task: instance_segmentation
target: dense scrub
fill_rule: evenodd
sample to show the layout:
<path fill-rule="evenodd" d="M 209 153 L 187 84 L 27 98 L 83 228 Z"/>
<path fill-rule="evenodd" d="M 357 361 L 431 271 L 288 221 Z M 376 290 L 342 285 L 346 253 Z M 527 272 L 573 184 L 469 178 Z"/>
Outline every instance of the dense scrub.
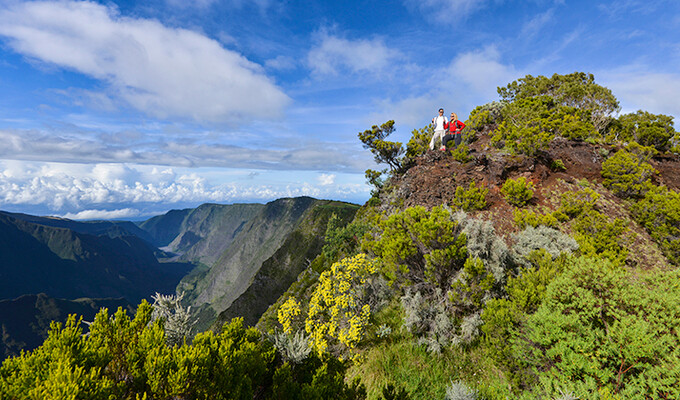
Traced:
<path fill-rule="evenodd" d="M 65 326 L 55 325 L 49 339 L 36 351 L 6 361 L 0 370 L 0 397 L 40 398 L 48 393 L 75 393 L 77 398 L 320 398 L 421 399 L 607 399 L 680 398 L 680 283 L 680 193 L 660 183 L 654 158 L 677 150 L 680 141 L 671 117 L 643 112 L 616 116 L 619 106 L 611 91 L 595 83 L 593 75 L 576 73 L 549 77 L 527 76 L 499 89 L 500 100 L 479 107 L 472 111 L 463 133 L 465 147 L 458 153 L 427 152 L 432 127 L 414 130 L 407 146 L 386 140 L 394 130 L 393 120 L 358 134 L 361 141 L 387 169 L 365 173 L 374 190 L 372 198 L 348 225 L 333 216 L 328 223 L 323 251 L 258 323 L 259 332 L 234 320 L 217 333 L 199 333 L 191 340 L 180 340 L 167 323 L 174 313 L 152 321 L 150 305 L 143 303 L 132 320 L 120 311 L 111 317 L 103 311 L 84 337 L 74 317 Z M 458 166 L 462 177 L 436 205 L 405 207 L 399 179 L 426 163 Z M 553 157 L 551 152 L 557 140 L 593 146 L 590 156 L 602 166 L 587 180 L 569 174 L 569 157 Z M 497 159 L 515 163 L 511 168 L 492 168 Z M 645 264 L 646 257 L 659 253 L 660 264 Z"/>

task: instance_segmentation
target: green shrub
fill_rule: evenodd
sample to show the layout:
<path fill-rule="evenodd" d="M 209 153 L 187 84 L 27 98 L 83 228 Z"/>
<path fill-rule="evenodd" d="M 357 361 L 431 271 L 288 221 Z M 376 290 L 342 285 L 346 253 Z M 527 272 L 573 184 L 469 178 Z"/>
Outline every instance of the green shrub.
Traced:
<path fill-rule="evenodd" d="M 526 386 L 529 381 L 533 381 L 532 377 L 525 374 L 521 362 L 522 354 L 514 354 L 512 350 L 511 339 L 525 321 L 527 317 L 535 312 L 543 301 L 548 285 L 563 271 L 567 258 L 563 255 L 555 259 L 545 249 L 539 249 L 527 255 L 528 264 L 519 270 L 518 274 L 509 278 L 507 284 L 507 297 L 492 299 L 488 301 L 482 315 L 483 324 L 481 329 L 484 334 L 485 341 L 492 357 L 502 365 L 506 366 L 516 384 L 520 386 Z"/>
<path fill-rule="evenodd" d="M 413 130 L 412 135 L 407 144 L 406 149 L 406 159 L 410 162 L 417 157 L 426 153 L 429 148 L 429 143 L 434 133 L 434 128 L 432 124 L 429 124 L 422 128 Z"/>
<path fill-rule="evenodd" d="M 546 148 L 554 137 L 557 124 L 550 111 L 554 106 L 553 100 L 545 95 L 537 98 L 522 99 L 507 105 L 504 110 L 504 120 L 499 123 L 492 136 L 491 143 L 500 148 L 506 148 L 516 154 L 525 154 L 532 157 L 538 151 Z"/>
<path fill-rule="evenodd" d="M 126 399 L 251 399 L 255 397 L 265 399 L 324 399 L 328 398 L 357 399 L 365 398 L 365 392 L 359 383 L 348 384 L 344 382 L 345 366 L 336 359 L 308 357 L 298 364 L 280 363 L 274 348 L 256 329 L 243 327 L 242 318 L 223 325 L 220 334 L 210 331 L 197 334 L 191 344 L 167 346 L 161 317 L 151 324 L 152 307 L 144 301 L 139 306 L 133 319 L 120 309 L 111 317 L 105 308 L 98 313 L 87 335 L 83 335 L 80 321 L 72 314 L 65 324 L 52 323 L 48 339 L 39 347 L 18 357 L 6 359 L 0 368 L 0 399 Z"/>
<path fill-rule="evenodd" d="M 524 99 L 545 96 L 550 97 L 557 106 L 569 107 L 578 110 L 582 116 L 588 116 L 587 122 L 601 135 L 609 124 L 613 114 L 619 110 L 619 102 L 608 88 L 596 84 L 593 75 L 581 72 L 575 72 L 567 75 L 553 74 L 550 78 L 540 75 L 535 77 L 528 75 L 513 82 L 504 87 L 499 87 L 498 92 L 502 100 L 512 102 Z"/>
<path fill-rule="evenodd" d="M 488 193 L 488 189 L 483 186 L 478 188 L 476 186 L 474 181 L 471 181 L 467 189 L 461 186 L 457 186 L 453 203 L 456 207 L 465 211 L 483 210 L 487 205 L 486 200 L 486 196 Z"/>
<path fill-rule="evenodd" d="M 644 147 L 633 143 L 624 150 L 619 151 L 613 156 L 606 160 L 602 165 L 602 176 L 604 180 L 603 184 L 616 195 L 623 198 L 641 198 L 652 187 L 651 178 L 657 172 L 648 162 L 655 153 L 654 148 Z"/>
<path fill-rule="evenodd" d="M 680 193 L 663 186 L 654 188 L 646 193 L 645 196 L 631 207 L 632 215 L 639 224 L 645 227 L 652 237 L 660 246 L 667 258 L 676 265 L 680 265 Z"/>
<path fill-rule="evenodd" d="M 594 208 L 600 197 L 598 193 L 587 187 L 577 191 L 569 191 L 562 194 L 561 199 L 560 206 L 558 210 L 569 217 L 572 218 L 579 216 L 583 212 Z"/>
<path fill-rule="evenodd" d="M 369 228 L 368 224 L 360 220 L 356 220 L 346 224 L 343 226 L 344 221 L 333 212 L 328 221 L 325 237 L 325 243 L 322 249 L 322 253 L 326 259 L 332 263 L 342 257 L 348 257 L 356 255 L 359 250 L 361 240 Z"/>
<path fill-rule="evenodd" d="M 525 229 L 528 225 L 535 228 L 541 225 L 556 229 L 558 229 L 560 222 L 563 222 L 565 216 L 559 212 L 550 213 L 541 215 L 531 210 L 523 210 L 517 208 L 513 210 L 513 217 L 515 224 L 521 229 Z"/>
<path fill-rule="evenodd" d="M 459 315 L 469 315 L 474 313 L 482 308 L 483 302 L 488 296 L 494 286 L 495 282 L 493 274 L 485 268 L 484 263 L 478 258 L 467 258 L 463 269 L 451 286 L 450 299 L 454 307 Z"/>
<path fill-rule="evenodd" d="M 515 180 L 508 178 L 501 188 L 501 192 L 505 198 L 509 203 L 518 207 L 522 207 L 528 203 L 533 198 L 534 190 L 534 186 L 532 182 L 527 180 L 525 177 L 521 177 Z"/>
<path fill-rule="evenodd" d="M 660 114 L 653 114 L 640 110 L 635 113 L 631 113 L 622 115 L 617 119 L 610 129 L 609 135 L 610 139 L 625 142 L 635 141 L 641 145 L 653 147 L 660 151 L 664 151 L 672 146 L 671 140 L 676 133 L 673 124 L 673 117 Z"/>
<path fill-rule="evenodd" d="M 471 111 L 468 119 L 465 123 L 467 129 L 468 127 L 471 131 L 480 132 L 486 127 L 494 125 L 499 123 L 503 114 L 503 109 L 505 106 L 503 103 L 494 101 L 477 107 Z"/>
<path fill-rule="evenodd" d="M 680 369 L 677 362 L 680 352 L 680 341 L 676 333 L 680 326 L 680 288 L 677 284 L 678 272 L 655 273 L 651 279 L 635 280 L 623 269 L 604 259 L 579 258 L 570 263 L 567 269 L 549 285 L 544 300 L 535 314 L 529 316 L 526 326 L 514 339 L 514 349 L 533 368 L 548 396 L 557 395 L 560 390 L 573 391 L 580 399 L 599 399 L 598 389 L 606 389 L 623 398 L 677 398 L 680 394 L 677 383 L 680 378 Z"/>
<path fill-rule="evenodd" d="M 575 233 L 574 236 L 579 245 L 581 254 L 586 255 L 604 257 L 617 264 L 625 262 L 628 251 L 622 244 L 624 235 L 628 230 L 624 221 L 620 219 L 613 219 L 595 210 L 591 209 L 581 213 L 573 222 L 572 228 Z"/>
<path fill-rule="evenodd" d="M 397 281 L 427 285 L 431 287 L 447 288 L 453 275 L 462 268 L 467 257 L 466 238 L 449 209 L 440 206 L 428 211 L 423 207 L 416 206 L 394 214 L 379 222 L 374 237 L 363 242 L 362 248 L 374 254 L 381 259 L 383 272 L 391 282 Z"/>
<path fill-rule="evenodd" d="M 561 159 L 551 160 L 551 167 L 550 165 L 551 170 L 556 171 L 566 171 L 566 167 Z"/>
<path fill-rule="evenodd" d="M 462 143 L 450 152 L 456 161 L 463 163 L 466 163 L 472 160 L 472 157 L 470 157 L 469 152 L 469 148 L 466 143 Z"/>

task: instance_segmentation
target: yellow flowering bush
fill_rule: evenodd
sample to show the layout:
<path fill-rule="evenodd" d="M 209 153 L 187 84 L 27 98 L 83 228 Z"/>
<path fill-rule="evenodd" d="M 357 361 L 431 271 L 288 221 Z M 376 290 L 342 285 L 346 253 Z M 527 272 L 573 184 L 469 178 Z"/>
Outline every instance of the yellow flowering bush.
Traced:
<path fill-rule="evenodd" d="M 371 311 L 371 307 L 363 302 L 361 288 L 367 283 L 367 279 L 377 271 L 375 263 L 362 253 L 350 258 L 346 258 L 332 265 L 330 270 L 323 272 L 319 278 L 319 282 L 310 300 L 308 316 L 305 325 L 306 332 L 310 335 L 313 349 L 321 356 L 325 352 L 330 351 L 329 347 L 336 344 L 352 353 L 364 335 L 369 319 Z"/>
<path fill-rule="evenodd" d="M 293 323 L 297 316 L 299 316 L 301 312 L 301 308 L 299 304 L 295 298 L 291 297 L 285 302 L 284 302 L 278 310 L 277 315 L 279 323 L 281 324 L 285 333 L 288 334 L 292 333 L 292 327 Z"/>

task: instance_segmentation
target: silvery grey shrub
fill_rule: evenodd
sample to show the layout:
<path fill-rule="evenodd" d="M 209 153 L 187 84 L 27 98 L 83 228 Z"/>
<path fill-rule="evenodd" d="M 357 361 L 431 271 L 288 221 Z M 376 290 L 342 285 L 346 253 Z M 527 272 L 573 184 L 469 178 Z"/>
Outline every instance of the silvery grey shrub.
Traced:
<path fill-rule="evenodd" d="M 288 361 L 294 364 L 298 364 L 305 360 L 312 351 L 309 338 L 301 329 L 293 335 L 286 334 L 285 332 L 275 332 L 268 336 L 285 361 Z"/>
<path fill-rule="evenodd" d="M 462 381 L 459 380 L 451 383 L 446 389 L 445 400 L 477 400 L 477 392 L 471 389 Z"/>
<path fill-rule="evenodd" d="M 152 315 L 152 321 L 160 319 L 163 321 L 167 344 L 171 346 L 182 344 L 187 337 L 190 337 L 191 331 L 198 319 L 192 319 L 190 306 L 184 308 L 181 303 L 184 296 L 184 292 L 179 295 L 162 295 L 157 292 L 152 298 L 154 301 Z"/>
<path fill-rule="evenodd" d="M 519 256 L 516 261 L 524 263 L 524 258 L 530 253 L 535 250 L 543 248 L 554 258 L 558 257 L 563 252 L 570 253 L 577 250 L 579 246 L 575 240 L 570 236 L 555 229 L 540 225 L 535 228 L 528 225 L 524 230 L 513 235 L 514 242 L 513 251 Z"/>

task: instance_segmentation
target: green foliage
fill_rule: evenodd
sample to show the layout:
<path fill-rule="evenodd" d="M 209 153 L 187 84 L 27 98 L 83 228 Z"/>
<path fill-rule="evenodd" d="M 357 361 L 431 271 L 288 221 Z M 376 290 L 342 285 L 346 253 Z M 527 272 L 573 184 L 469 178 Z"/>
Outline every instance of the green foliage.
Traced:
<path fill-rule="evenodd" d="M 376 237 L 363 242 L 363 248 L 379 257 L 382 262 L 382 271 L 391 282 L 402 281 L 433 287 L 447 288 L 454 273 L 462 268 L 467 256 L 465 235 L 460 233 L 460 229 L 450 210 L 440 206 L 428 211 L 423 207 L 417 206 L 392 215 L 378 223 Z"/>
<path fill-rule="evenodd" d="M 543 301 L 548 286 L 562 271 L 567 258 L 563 255 L 555 259 L 544 249 L 534 251 L 527 256 L 528 265 L 520 270 L 517 275 L 509 278 L 507 284 L 507 297 L 492 299 L 488 301 L 482 315 L 483 324 L 480 328 L 484 334 L 486 346 L 495 360 L 508 368 L 509 374 L 518 386 L 525 386 L 533 381 L 533 377 L 527 375 L 522 364 L 522 354 L 512 353 L 511 338 L 519 332 L 528 315 L 533 314 Z"/>
<path fill-rule="evenodd" d="M 483 302 L 494 286 L 495 281 L 493 275 L 485 267 L 483 262 L 478 258 L 467 258 L 463 269 L 452 285 L 450 295 L 450 299 L 458 313 L 464 315 L 468 315 L 482 308 Z"/>
<path fill-rule="evenodd" d="M 47 340 L 38 348 L 19 357 L 6 359 L 0 368 L 0 398 L 20 399 L 252 399 L 256 395 L 263 399 L 320 399 L 332 398 L 355 399 L 365 398 L 365 390 L 356 383 L 349 385 L 344 382 L 345 367 L 335 359 L 310 357 L 294 366 L 279 363 L 273 346 L 254 328 L 245 328 L 241 319 L 236 319 L 223 326 L 221 333 L 206 332 L 197 334 L 191 345 L 187 344 L 168 346 L 161 318 L 151 323 L 153 307 L 142 301 L 133 319 L 120 309 L 111 317 L 105 308 L 95 318 L 88 335 L 84 335 L 78 319 L 71 314 L 65 325 L 53 323 Z"/>
<path fill-rule="evenodd" d="M 549 98 L 544 96 L 537 98 L 524 99 L 508 104 L 504 110 L 504 120 L 498 124 L 490 142 L 500 148 L 506 148 L 514 153 L 532 156 L 539 150 L 545 149 L 555 136 L 555 131 L 559 122 L 553 116 L 554 102 Z"/>
<path fill-rule="evenodd" d="M 522 207 L 528 203 L 533 197 L 534 190 L 535 188 L 532 182 L 527 180 L 525 177 L 520 177 L 515 180 L 510 178 L 506 180 L 501 189 L 501 192 L 505 198 L 509 203 L 518 207 Z"/>
<path fill-rule="evenodd" d="M 359 250 L 360 241 L 369 228 L 368 224 L 358 219 L 351 222 L 343 226 L 343 221 L 337 215 L 333 214 L 329 219 L 325 235 L 325 243 L 322 249 L 322 253 L 326 260 L 335 261 L 342 257 L 354 256 Z"/>
<path fill-rule="evenodd" d="M 487 206 L 486 197 L 488 190 L 486 187 L 482 186 L 478 188 L 473 180 L 471 181 L 467 189 L 461 186 L 457 186 L 453 203 L 454 206 L 465 211 L 469 211 L 482 210 Z"/>
<path fill-rule="evenodd" d="M 417 157 L 424 154 L 428 151 L 429 147 L 429 143 L 434 133 L 434 127 L 432 124 L 428 124 L 428 125 L 420 129 L 414 129 L 412 132 L 412 136 L 407 144 L 406 155 L 406 160 L 412 160 Z"/>
<path fill-rule="evenodd" d="M 473 131 L 481 132 L 486 126 L 498 124 L 502 118 L 503 114 L 504 103 L 494 101 L 481 106 L 479 106 L 472 110 L 466 123 L 466 127 Z"/>
<path fill-rule="evenodd" d="M 641 225 L 645 227 L 652 237 L 660 246 L 667 258 L 676 265 L 680 265 L 680 193 L 673 191 L 662 185 L 662 187 L 656 187 L 646 193 L 644 198 L 632 205 L 631 212 L 636 221 Z"/>
<path fill-rule="evenodd" d="M 577 191 L 569 191 L 564 193 L 561 197 L 560 208 L 557 210 L 571 218 L 577 217 L 587 210 L 595 209 L 594 208 L 600 197 L 598 193 L 591 189 L 586 187 Z"/>
<path fill-rule="evenodd" d="M 551 167 L 550 165 L 551 170 L 556 171 L 566 171 L 566 167 L 561 159 L 551 160 Z"/>
<path fill-rule="evenodd" d="M 390 120 L 380 126 L 374 125 L 368 130 L 359 133 L 358 136 L 365 148 L 368 148 L 374 155 L 376 163 L 384 163 L 388 165 L 392 171 L 401 169 L 401 156 L 405 153 L 401 143 L 386 141 L 385 139 L 394 132 L 394 121 Z"/>
<path fill-rule="evenodd" d="M 548 96 L 558 105 L 578 109 L 589 116 L 589 121 L 597 132 L 603 133 L 609 123 L 613 114 L 619 110 L 619 103 L 610 90 L 595 83 L 594 75 L 581 72 L 564 75 L 554 74 L 549 78 L 540 75 L 536 77 L 528 75 L 513 82 L 502 88 L 498 88 L 498 92 L 502 100 L 510 102 L 542 96 Z"/>
<path fill-rule="evenodd" d="M 531 210 L 523 210 L 517 208 L 513 210 L 513 218 L 515 223 L 520 229 L 524 229 L 528 226 L 535 228 L 542 225 L 551 228 L 558 229 L 563 216 L 558 212 L 550 213 L 541 215 Z"/>
<path fill-rule="evenodd" d="M 586 255 L 603 257 L 608 259 L 617 264 L 624 263 L 628 254 L 628 250 L 622 245 L 623 236 L 628 230 L 625 221 L 618 219 L 613 219 L 593 209 L 589 209 L 581 213 L 573 222 L 572 227 L 574 233 L 574 237 L 578 243 L 581 254 Z"/>
<path fill-rule="evenodd" d="M 623 198 L 641 198 L 652 187 L 651 178 L 657 172 L 648 162 L 656 152 L 653 148 L 641 146 L 633 142 L 624 150 L 619 151 L 613 156 L 606 160 L 602 165 L 602 176 L 604 180 L 603 184 L 616 195 Z"/>
<path fill-rule="evenodd" d="M 408 392 L 401 386 L 397 389 L 394 385 L 390 383 L 383 388 L 382 393 L 382 400 L 409 400 Z"/>
<path fill-rule="evenodd" d="M 466 143 L 462 143 L 450 152 L 456 161 L 463 163 L 466 163 L 472 160 L 472 157 L 470 157 L 469 152 L 469 148 Z"/>
<path fill-rule="evenodd" d="M 384 187 L 385 182 L 382 177 L 386 170 L 378 171 L 370 169 L 365 170 L 365 177 L 368 184 L 374 187 L 377 192 Z"/>
<path fill-rule="evenodd" d="M 605 259 L 579 258 L 569 264 L 567 270 L 549 285 L 544 300 L 535 314 L 529 316 L 526 327 L 513 341 L 516 352 L 520 353 L 537 374 L 543 388 L 551 396 L 562 390 L 573 391 L 580 399 L 599 399 L 598 390 L 605 388 L 624 398 L 677 398 L 680 394 L 677 382 L 680 377 L 678 329 L 680 325 L 680 286 L 677 282 L 678 273 L 657 273 L 653 279 L 633 280 L 625 271 Z"/>
<path fill-rule="evenodd" d="M 660 151 L 666 151 L 672 145 L 671 140 L 676 133 L 673 124 L 673 117 L 661 114 L 653 114 L 640 110 L 635 113 L 631 113 L 622 115 L 617 119 L 610 129 L 609 134 L 609 138 L 613 140 L 628 142 L 633 141 L 638 143 L 643 146 L 653 147 Z"/>
<path fill-rule="evenodd" d="M 293 364 L 285 363 L 273 373 L 271 395 L 264 398 L 277 399 L 304 400 L 323 400 L 327 399 L 358 400 L 367 398 L 364 386 L 357 379 L 349 384 L 345 383 L 346 365 L 333 358 L 328 357 L 322 358 L 310 357 L 300 364 Z"/>

